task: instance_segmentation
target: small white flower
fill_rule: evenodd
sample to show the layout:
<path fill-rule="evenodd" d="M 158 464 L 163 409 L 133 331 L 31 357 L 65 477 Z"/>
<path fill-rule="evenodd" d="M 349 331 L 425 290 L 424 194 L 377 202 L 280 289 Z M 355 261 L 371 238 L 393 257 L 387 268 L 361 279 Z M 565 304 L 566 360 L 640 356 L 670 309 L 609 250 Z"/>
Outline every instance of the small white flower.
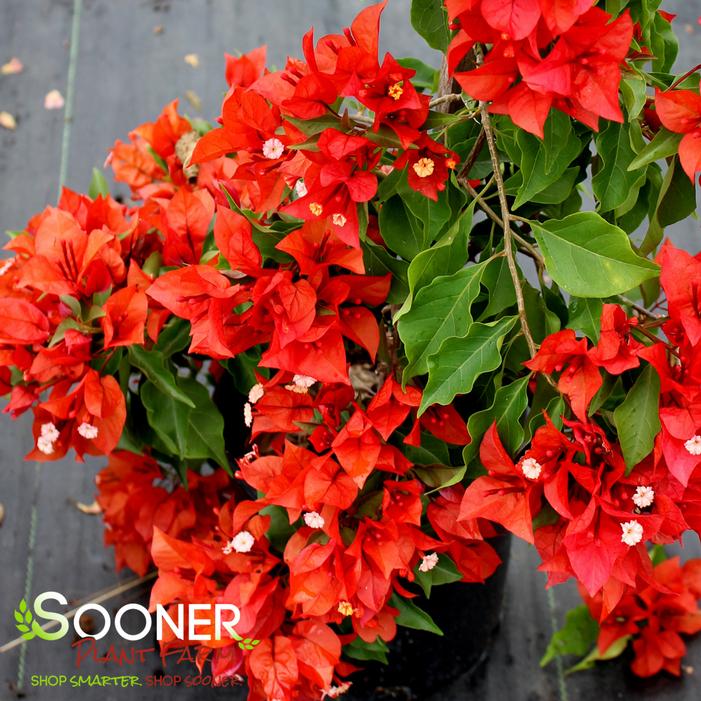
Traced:
<path fill-rule="evenodd" d="M 325 520 L 317 511 L 313 511 L 305 514 L 303 518 L 306 525 L 311 528 L 316 529 L 322 529 L 325 524 Z"/>
<path fill-rule="evenodd" d="M 231 542 L 227 542 L 225 546 L 223 547 L 222 548 L 222 553 L 226 555 L 228 555 L 232 553 L 233 552 L 233 548 Z"/>
<path fill-rule="evenodd" d="M 54 441 L 50 440 L 44 436 L 40 436 L 37 440 L 37 447 L 40 451 L 46 455 L 50 455 L 54 453 Z"/>
<path fill-rule="evenodd" d="M 641 486 L 643 485 L 637 487 L 632 499 L 636 506 L 642 509 L 651 506 L 654 500 L 655 493 L 652 487 L 648 486 Z"/>
<path fill-rule="evenodd" d="M 305 196 L 309 193 L 303 180 L 304 179 L 299 179 L 295 184 L 294 188 L 296 193 L 300 198 Z"/>
<path fill-rule="evenodd" d="M 640 543 L 643 537 L 643 527 L 637 520 L 632 520 L 620 524 L 622 530 L 621 541 L 627 545 L 632 547 Z"/>
<path fill-rule="evenodd" d="M 252 408 L 251 404 L 247 402 L 244 406 L 244 422 L 247 427 L 251 427 L 253 420 Z"/>
<path fill-rule="evenodd" d="M 314 377 L 298 374 L 293 375 L 293 382 L 296 386 L 301 387 L 308 389 L 312 387 L 317 381 Z"/>
<path fill-rule="evenodd" d="M 419 566 L 419 572 L 428 572 L 435 568 L 438 563 L 439 558 L 437 553 L 429 553 L 431 554 L 424 555 L 421 562 Z"/>
<path fill-rule="evenodd" d="M 264 395 L 264 386 L 260 383 L 256 383 L 250 390 L 248 396 L 248 400 L 252 405 L 261 399 Z"/>
<path fill-rule="evenodd" d="M 538 479 L 541 473 L 542 469 L 542 465 L 538 461 L 533 458 L 527 458 L 522 461 L 521 467 L 523 474 L 529 479 L 534 480 Z"/>
<path fill-rule="evenodd" d="M 695 456 L 701 455 L 701 435 L 695 435 L 686 441 L 684 445 L 687 451 L 691 454 Z"/>
<path fill-rule="evenodd" d="M 274 160 L 280 158 L 280 157 L 284 151 L 284 145 L 278 138 L 270 138 L 264 142 L 262 149 L 263 155 L 268 159 Z"/>
<path fill-rule="evenodd" d="M 98 435 L 99 432 L 97 427 L 87 422 L 82 422 L 77 430 L 80 435 L 84 438 L 90 440 L 95 439 Z"/>
<path fill-rule="evenodd" d="M 51 421 L 46 423 L 42 424 L 40 431 L 41 431 L 41 436 L 47 440 L 52 443 L 56 441 L 59 438 L 60 434 L 55 425 Z"/>
<path fill-rule="evenodd" d="M 332 220 L 333 224 L 340 227 L 344 227 L 347 221 L 347 218 L 343 214 L 337 213 L 332 215 Z"/>
<path fill-rule="evenodd" d="M 255 542 L 254 536 L 249 532 L 244 530 L 238 533 L 229 543 L 230 547 L 238 553 L 247 553 L 251 551 Z"/>
<path fill-rule="evenodd" d="M 337 686 L 333 685 L 328 689 L 323 692 L 321 697 L 322 701 L 327 698 L 332 699 L 336 699 L 347 692 L 348 692 L 351 687 L 352 683 L 350 682 L 345 682 Z"/>

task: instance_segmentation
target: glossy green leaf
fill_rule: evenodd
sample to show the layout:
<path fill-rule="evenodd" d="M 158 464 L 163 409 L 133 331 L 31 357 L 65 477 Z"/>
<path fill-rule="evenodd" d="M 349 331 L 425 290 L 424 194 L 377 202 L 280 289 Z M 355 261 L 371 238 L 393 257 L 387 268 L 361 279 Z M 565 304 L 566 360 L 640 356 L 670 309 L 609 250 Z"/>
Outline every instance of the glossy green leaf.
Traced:
<path fill-rule="evenodd" d="M 636 155 L 631 144 L 631 137 L 628 125 L 614 122 L 608 122 L 605 128 L 595 136 L 595 140 L 598 157 L 598 165 L 595 169 L 592 184 L 593 191 L 599 202 L 599 212 L 609 212 L 624 203 L 629 193 L 639 181 L 644 180 L 644 173 L 628 169 Z"/>
<path fill-rule="evenodd" d="M 463 457 L 465 464 L 469 466 L 477 455 L 482 438 L 491 425 L 496 421 L 498 433 L 507 451 L 513 453 L 520 447 L 524 439 L 524 433 L 520 420 L 528 405 L 527 387 L 531 376 L 527 375 L 521 378 L 501 387 L 495 393 L 493 402 L 489 408 L 471 414 L 468 420 L 467 426 L 471 441 L 463 450 Z"/>
<path fill-rule="evenodd" d="M 582 144 L 575 134 L 569 117 L 561 112 L 553 110 L 548 117 L 544 129 L 544 136 L 542 140 L 523 130 L 516 131 L 516 143 L 522 156 L 518 161 L 521 178 L 514 204 L 514 210 L 533 200 L 533 197 L 558 181 L 568 168 L 570 164 L 582 150 Z"/>
<path fill-rule="evenodd" d="M 600 331 L 600 323 L 603 306 L 601 299 L 591 298 L 573 298 L 570 303 L 569 310 L 569 320 L 566 327 L 580 332 L 587 336 L 593 343 L 597 343 Z"/>
<path fill-rule="evenodd" d="M 639 256 L 632 249 L 629 238 L 623 230 L 607 222 L 594 212 L 580 212 L 559 220 L 551 220 L 543 223 L 532 222 L 533 233 L 543 254 L 548 272 L 554 281 L 563 289 L 573 295 L 585 298 L 607 297 L 622 293 L 659 274 L 659 266 Z"/>
<path fill-rule="evenodd" d="M 660 430 L 659 407 L 660 381 L 656 370 L 648 364 L 636 381 L 623 402 L 614 410 L 614 420 L 626 465 L 628 473 L 642 460 L 653 451 L 655 438 Z"/>
<path fill-rule="evenodd" d="M 411 262 L 408 269 L 408 276 L 409 294 L 403 306 L 394 316 L 396 322 L 408 312 L 411 307 L 414 295 L 422 288 L 431 284 L 437 277 L 452 274 L 459 270 L 466 264 L 468 254 L 467 245 L 472 224 L 474 202 L 451 228 L 431 247 L 419 253 Z"/>
<path fill-rule="evenodd" d="M 176 381 L 176 377 L 172 369 L 168 366 L 165 356 L 156 350 L 147 351 L 143 346 L 133 345 L 128 348 L 128 354 L 131 364 L 141 370 L 148 379 L 162 392 L 166 395 L 194 409 L 195 405 L 187 393 L 181 390 Z"/>
<path fill-rule="evenodd" d="M 399 611 L 396 621 L 397 625 L 417 630 L 422 630 L 430 632 L 443 637 L 443 631 L 438 627 L 429 614 L 418 607 L 413 601 L 407 600 L 395 593 L 390 599 L 390 605 Z"/>
<path fill-rule="evenodd" d="M 92 176 L 88 191 L 89 198 L 95 199 L 99 196 L 108 197 L 110 193 L 109 189 L 109 185 L 102 171 L 97 168 L 93 168 L 92 172 Z"/>
<path fill-rule="evenodd" d="M 421 35 L 430 47 L 444 53 L 447 48 L 450 38 L 447 13 L 442 0 L 412 0 L 411 7 L 411 24 L 420 36 Z"/>
<path fill-rule="evenodd" d="M 482 374 L 497 369 L 501 363 L 500 349 L 504 338 L 516 323 L 516 317 L 507 317 L 491 324 L 473 323 L 465 337 L 447 339 L 428 360 L 428 381 L 423 394 L 419 415 L 423 413 L 428 407 L 434 404 L 449 405 L 458 394 L 465 394 L 471 391 L 476 379 Z"/>
<path fill-rule="evenodd" d="M 584 656 L 596 643 L 599 631 L 599 626 L 585 605 L 581 605 L 567 612 L 564 627 L 554 633 L 543 657 L 539 663 L 542 668 L 558 656 L 569 655 Z"/>
<path fill-rule="evenodd" d="M 683 135 L 671 132 L 662 127 L 655 136 L 635 157 L 628 165 L 628 170 L 632 171 L 643 168 L 649 164 L 659 160 L 673 156 L 678 152 L 679 144 Z"/>
<path fill-rule="evenodd" d="M 417 566 L 415 570 L 416 581 L 422 589 L 426 597 L 430 598 L 432 587 L 461 581 L 464 577 L 457 568 L 454 562 L 446 555 L 441 553 L 437 564 L 429 572 L 421 572 Z"/>
<path fill-rule="evenodd" d="M 147 381 L 141 386 L 141 398 L 146 410 L 149 424 L 157 436 L 156 448 L 182 459 L 204 459 L 211 458 L 228 471 L 230 471 L 226 455 L 223 436 L 224 424 L 222 416 L 210 397 L 206 387 L 192 377 L 177 377 L 178 388 L 190 398 L 193 408 L 163 392 L 153 382 Z"/>
<path fill-rule="evenodd" d="M 398 330 L 409 362 L 403 376 L 405 381 L 414 376 L 426 373 L 428 369 L 428 359 L 431 354 L 435 353 L 446 339 L 455 336 L 464 336 L 467 332 L 472 319 L 470 308 L 479 292 L 481 275 L 484 269 L 483 263 L 462 269 L 451 275 L 438 277 L 429 285 L 420 289 L 410 309 L 398 322 Z"/>

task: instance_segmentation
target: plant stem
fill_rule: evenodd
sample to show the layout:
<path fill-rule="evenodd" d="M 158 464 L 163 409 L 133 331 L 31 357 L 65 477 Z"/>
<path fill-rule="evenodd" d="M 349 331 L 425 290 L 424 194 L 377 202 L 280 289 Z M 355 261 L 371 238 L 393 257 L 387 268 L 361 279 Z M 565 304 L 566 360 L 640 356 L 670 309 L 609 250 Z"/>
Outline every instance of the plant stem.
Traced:
<path fill-rule="evenodd" d="M 511 228 L 511 218 L 501 169 L 501 165 L 496 146 L 496 142 L 489 113 L 487 104 L 481 101 L 480 108 L 483 128 L 489 151 L 498 192 L 501 211 L 501 216 L 504 235 L 504 247 L 508 265 L 515 291 L 519 318 L 522 331 L 531 355 L 534 356 L 536 352 L 536 346 L 528 324 L 524 297 L 514 253 L 514 233 Z"/>
<path fill-rule="evenodd" d="M 451 93 L 449 94 L 441 95 L 432 99 L 429 104 L 429 107 L 432 108 L 448 103 L 460 101 L 462 100 L 462 95 L 457 93 Z"/>

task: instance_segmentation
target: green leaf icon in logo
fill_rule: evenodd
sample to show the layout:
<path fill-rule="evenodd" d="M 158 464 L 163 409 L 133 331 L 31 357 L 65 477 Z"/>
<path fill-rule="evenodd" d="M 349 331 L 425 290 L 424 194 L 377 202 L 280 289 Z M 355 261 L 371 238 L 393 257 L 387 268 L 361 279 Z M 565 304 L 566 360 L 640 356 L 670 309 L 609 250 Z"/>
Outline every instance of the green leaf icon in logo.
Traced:
<path fill-rule="evenodd" d="M 261 641 L 256 639 L 248 638 L 243 638 L 234 631 L 232 635 L 233 639 L 237 641 L 239 646 L 243 650 L 253 650 Z"/>
<path fill-rule="evenodd" d="M 16 628 L 22 633 L 22 637 L 27 640 L 30 640 L 36 637 L 38 631 L 33 628 L 40 628 L 35 625 L 33 627 L 34 619 L 32 611 L 28 607 L 24 598 L 19 602 L 18 609 L 14 610 L 14 615 L 16 623 Z"/>

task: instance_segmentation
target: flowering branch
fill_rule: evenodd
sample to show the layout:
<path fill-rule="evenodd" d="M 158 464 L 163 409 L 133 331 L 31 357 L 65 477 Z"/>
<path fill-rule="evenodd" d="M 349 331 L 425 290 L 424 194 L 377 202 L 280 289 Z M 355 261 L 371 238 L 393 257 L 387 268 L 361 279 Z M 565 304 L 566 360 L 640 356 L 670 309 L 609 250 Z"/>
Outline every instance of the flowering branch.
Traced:
<path fill-rule="evenodd" d="M 506 257 L 516 296 L 520 325 L 531 355 L 535 354 L 536 346 L 528 324 L 524 299 L 517 265 L 515 259 L 513 247 L 514 233 L 511 228 L 511 216 L 508 205 L 499 156 L 496 147 L 496 143 L 487 104 L 482 102 L 480 108 L 483 128 L 489 151 L 500 202 L 502 226 L 504 234 L 504 244 Z"/>

